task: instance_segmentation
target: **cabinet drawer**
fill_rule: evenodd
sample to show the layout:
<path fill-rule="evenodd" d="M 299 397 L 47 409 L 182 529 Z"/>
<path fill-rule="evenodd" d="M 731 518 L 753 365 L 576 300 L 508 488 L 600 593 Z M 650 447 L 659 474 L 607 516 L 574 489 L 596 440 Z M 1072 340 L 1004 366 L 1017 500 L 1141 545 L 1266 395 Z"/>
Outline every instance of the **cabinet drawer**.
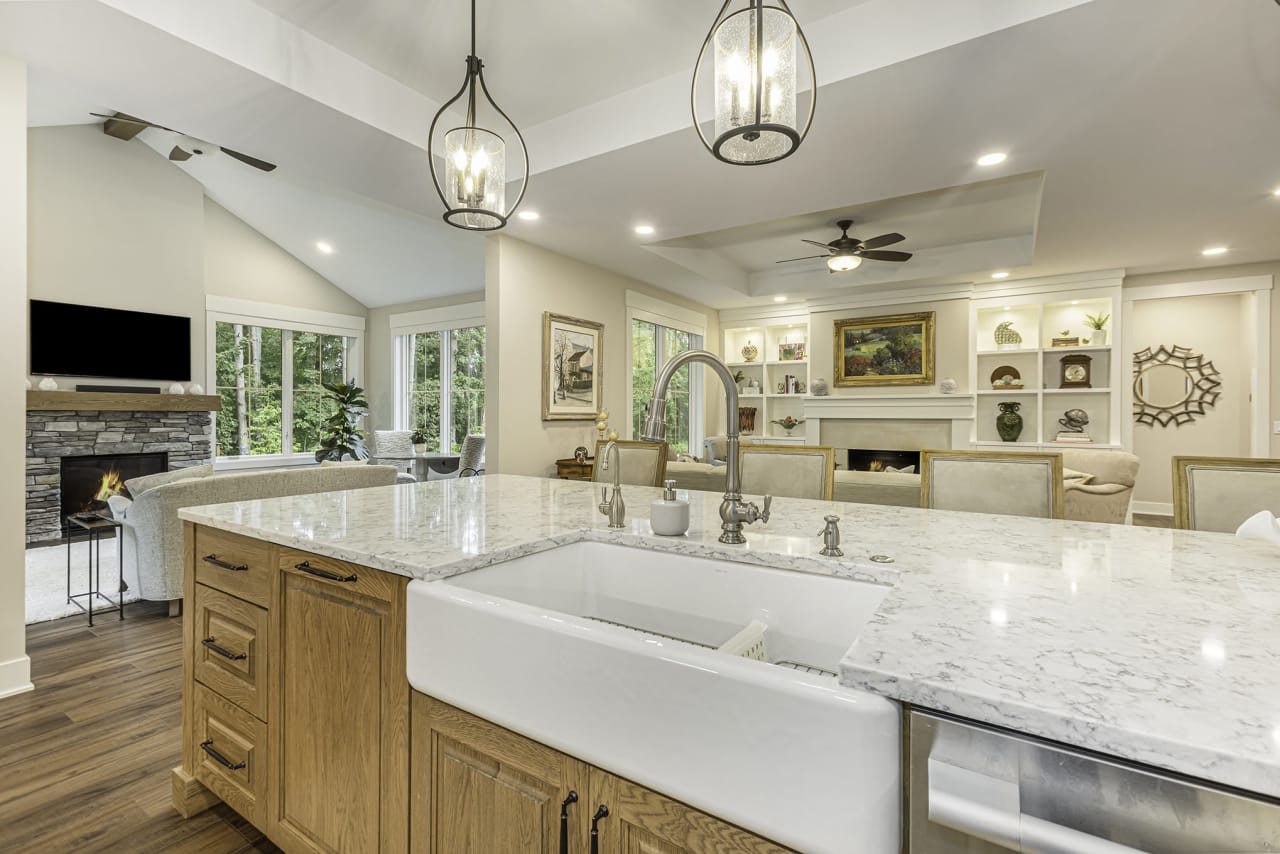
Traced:
<path fill-rule="evenodd" d="M 264 607 L 269 607 L 273 566 L 270 561 L 270 547 L 268 543 L 205 527 L 196 527 L 195 532 L 194 569 L 196 581 Z"/>
<path fill-rule="evenodd" d="M 334 558 L 326 557 L 282 547 L 278 561 L 280 569 L 329 585 L 348 593 L 366 596 L 384 602 L 391 602 L 397 600 L 398 592 L 409 580 L 404 577 L 364 567 Z"/>
<path fill-rule="evenodd" d="M 195 684 L 194 712 L 197 749 L 197 763 L 193 776 L 249 821 L 262 828 L 266 816 L 267 752 L 267 728 L 265 724 L 200 684 Z"/>
<path fill-rule="evenodd" d="M 266 610 L 201 584 L 195 584 L 195 677 L 206 686 L 261 720 L 267 720 L 267 698 L 269 614 Z"/>

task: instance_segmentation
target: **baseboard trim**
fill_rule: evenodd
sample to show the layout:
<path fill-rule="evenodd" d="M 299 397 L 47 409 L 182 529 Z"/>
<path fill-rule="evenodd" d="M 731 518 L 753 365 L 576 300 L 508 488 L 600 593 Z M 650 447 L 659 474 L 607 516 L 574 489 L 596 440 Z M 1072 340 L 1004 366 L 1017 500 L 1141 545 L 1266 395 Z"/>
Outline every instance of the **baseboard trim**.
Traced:
<path fill-rule="evenodd" d="M 24 655 L 18 658 L 4 662 L 0 662 L 0 699 L 10 696 L 32 691 L 34 686 L 30 678 L 30 660 L 28 656 Z"/>
<path fill-rule="evenodd" d="M 1174 514 L 1172 502 L 1165 502 L 1132 501 L 1132 512 L 1138 514 L 1165 516 L 1172 517 Z"/>

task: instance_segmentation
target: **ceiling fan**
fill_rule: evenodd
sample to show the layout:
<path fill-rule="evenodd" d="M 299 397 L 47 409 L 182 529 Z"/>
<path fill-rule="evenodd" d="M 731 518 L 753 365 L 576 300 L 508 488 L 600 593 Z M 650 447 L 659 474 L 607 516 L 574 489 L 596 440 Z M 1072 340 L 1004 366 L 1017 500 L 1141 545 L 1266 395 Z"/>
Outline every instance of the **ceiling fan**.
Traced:
<path fill-rule="evenodd" d="M 104 132 L 113 137 L 128 141 L 146 128 L 153 128 L 175 134 L 177 138 L 168 156 L 169 160 L 180 162 L 220 151 L 237 160 L 265 172 L 269 172 L 277 168 L 275 164 L 183 134 L 179 131 L 118 112 L 112 115 L 93 113 L 91 115 L 105 119 Z"/>
<path fill-rule="evenodd" d="M 906 239 L 902 234 L 894 233 L 884 234 L 864 241 L 848 236 L 848 230 L 853 224 L 853 220 L 845 219 L 835 223 L 843 231 L 840 237 L 826 244 L 803 238 L 803 242 L 825 249 L 827 254 L 788 259 L 776 262 L 780 264 L 826 257 L 828 269 L 831 273 L 851 271 L 858 268 L 864 259 L 892 262 L 904 262 L 912 258 L 912 253 L 897 251 L 883 251 L 881 247 L 896 244 Z"/>

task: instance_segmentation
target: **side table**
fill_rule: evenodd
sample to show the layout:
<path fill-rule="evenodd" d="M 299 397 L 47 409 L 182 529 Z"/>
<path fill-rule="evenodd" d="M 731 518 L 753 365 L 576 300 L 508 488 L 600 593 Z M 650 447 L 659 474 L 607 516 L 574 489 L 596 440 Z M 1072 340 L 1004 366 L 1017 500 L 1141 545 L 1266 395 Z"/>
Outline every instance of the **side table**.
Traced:
<path fill-rule="evenodd" d="M 126 587 L 123 577 L 123 545 L 122 524 L 114 519 L 95 514 L 91 516 L 73 515 L 67 517 L 67 601 L 87 613 L 89 626 L 93 625 L 95 597 L 109 603 L 112 607 L 108 609 L 99 609 L 98 614 L 118 609 L 120 621 L 124 619 L 124 594 Z M 113 600 L 101 592 L 101 571 L 100 548 L 101 539 L 109 531 L 116 531 L 118 542 L 118 576 L 117 599 Z M 88 591 L 75 594 L 71 593 L 72 547 L 74 537 L 80 533 L 87 533 L 88 555 Z M 79 599 L 87 599 L 87 605 L 81 603 Z"/>
<path fill-rule="evenodd" d="M 588 458 L 583 462 L 579 463 L 575 458 L 556 459 L 557 478 L 564 479 L 590 481 L 592 477 L 594 458 Z"/>

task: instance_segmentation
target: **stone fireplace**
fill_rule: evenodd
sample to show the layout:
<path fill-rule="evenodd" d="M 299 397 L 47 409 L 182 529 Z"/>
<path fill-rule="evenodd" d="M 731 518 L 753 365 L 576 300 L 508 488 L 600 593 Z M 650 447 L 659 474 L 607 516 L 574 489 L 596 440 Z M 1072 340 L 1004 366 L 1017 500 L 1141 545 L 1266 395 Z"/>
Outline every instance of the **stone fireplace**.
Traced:
<path fill-rule="evenodd" d="M 58 540 L 63 536 L 64 516 L 81 510 L 104 506 L 96 497 L 113 470 L 118 482 L 152 471 L 186 467 L 212 461 L 212 419 L 210 411 L 185 411 L 180 408 L 166 409 L 164 398 L 177 397 L 180 405 L 207 398 L 163 395 L 131 395 L 155 399 L 144 404 L 155 408 L 101 409 L 49 409 L 32 405 L 33 396 L 39 398 L 43 393 L 29 391 L 26 438 L 26 539 L 28 544 Z M 101 405 L 116 395 L 82 395 L 96 399 Z M 49 394 L 74 398 L 78 393 L 54 392 Z"/>
<path fill-rule="evenodd" d="M 860 396 L 837 395 L 805 398 L 804 406 L 808 441 L 812 444 L 835 447 L 838 462 L 853 469 L 868 470 L 873 462 L 900 467 L 918 463 L 919 451 L 926 449 L 956 449 L 969 447 L 975 410 L 975 396 L 962 394 L 889 394 Z"/>

